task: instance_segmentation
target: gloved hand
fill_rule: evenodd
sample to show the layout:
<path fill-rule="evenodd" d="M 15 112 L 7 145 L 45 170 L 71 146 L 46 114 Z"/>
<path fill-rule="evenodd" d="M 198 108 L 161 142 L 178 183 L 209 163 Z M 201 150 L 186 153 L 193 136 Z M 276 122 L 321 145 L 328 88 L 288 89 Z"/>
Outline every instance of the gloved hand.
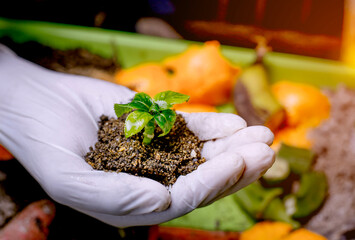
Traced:
<path fill-rule="evenodd" d="M 236 115 L 211 113 L 183 114 L 188 126 L 201 140 L 207 140 L 201 153 L 208 161 L 200 166 L 197 170 L 185 176 L 180 176 L 177 181 L 169 190 L 159 183 L 148 178 L 138 177 L 124 173 L 107 172 L 94 170 L 85 161 L 83 157 L 89 149 L 97 140 L 98 120 L 101 115 L 115 116 L 113 108 L 114 103 L 126 103 L 136 94 L 124 87 L 95 79 L 50 71 L 20 58 L 4 46 L 0 46 L 0 141 L 20 162 L 54 200 L 112 225 L 121 227 L 157 224 L 180 216 L 234 192 L 256 180 L 273 164 L 274 152 L 267 146 L 273 141 L 273 134 L 263 126 L 247 127 L 245 121 Z"/>

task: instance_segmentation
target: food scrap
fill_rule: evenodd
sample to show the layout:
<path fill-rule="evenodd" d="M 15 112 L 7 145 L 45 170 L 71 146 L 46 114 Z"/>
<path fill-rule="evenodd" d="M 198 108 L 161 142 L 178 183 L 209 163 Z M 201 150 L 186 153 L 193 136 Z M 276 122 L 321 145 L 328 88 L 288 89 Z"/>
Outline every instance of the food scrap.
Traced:
<path fill-rule="evenodd" d="M 170 57 L 159 63 L 146 63 L 129 69 L 118 71 L 115 76 L 117 84 L 121 84 L 139 92 L 145 92 L 152 96 L 159 92 L 170 90 L 191 96 L 190 103 L 206 104 L 213 106 L 223 104 L 230 101 L 232 88 L 240 71 L 239 68 L 233 65 L 226 59 L 222 55 L 220 51 L 220 44 L 216 41 L 211 41 L 201 45 L 192 45 L 185 51 L 178 55 Z"/>
<path fill-rule="evenodd" d="M 306 148 L 310 148 L 312 144 L 311 140 L 307 136 L 309 130 L 319 125 L 321 122 L 329 117 L 330 105 L 328 98 L 323 94 L 321 90 L 308 84 L 291 82 L 289 81 L 280 81 L 272 85 L 271 88 L 274 95 L 284 108 L 286 112 L 286 116 L 284 126 L 276 132 L 274 146 L 279 144 L 281 142 L 297 147 Z"/>

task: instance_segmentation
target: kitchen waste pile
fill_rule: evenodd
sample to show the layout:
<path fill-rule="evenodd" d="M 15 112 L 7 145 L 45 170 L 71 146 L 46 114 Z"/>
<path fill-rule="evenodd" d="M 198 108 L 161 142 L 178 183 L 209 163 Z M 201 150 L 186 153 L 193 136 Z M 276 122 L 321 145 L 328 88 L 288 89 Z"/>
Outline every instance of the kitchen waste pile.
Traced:
<path fill-rule="evenodd" d="M 328 120 L 324 121 L 319 127 L 309 133 L 313 143 L 313 150 L 318 156 L 314 169 L 325 173 L 328 179 L 328 197 L 320 211 L 307 223 L 307 228 L 329 237 L 330 240 L 341 239 L 341 234 L 355 228 L 355 133 L 355 91 L 348 89 L 344 86 L 339 86 L 335 91 L 327 90 L 325 92 L 331 103 L 331 114 Z"/>

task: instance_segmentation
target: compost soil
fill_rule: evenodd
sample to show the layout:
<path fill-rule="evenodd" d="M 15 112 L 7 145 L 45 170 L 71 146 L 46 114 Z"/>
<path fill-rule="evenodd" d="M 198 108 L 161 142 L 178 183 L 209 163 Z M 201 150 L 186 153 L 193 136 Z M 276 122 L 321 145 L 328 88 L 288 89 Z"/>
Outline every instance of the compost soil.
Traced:
<path fill-rule="evenodd" d="M 315 161 L 314 169 L 325 173 L 327 177 L 329 193 L 326 201 L 320 210 L 306 225 L 307 228 L 325 236 L 330 240 L 355 239 L 355 163 L 355 91 L 340 84 L 335 90 L 326 89 L 325 93 L 329 98 L 331 105 L 330 117 L 310 133 L 310 138 L 314 143 L 312 149 L 318 156 L 316 163 Z"/>
<path fill-rule="evenodd" d="M 79 48 L 63 50 L 54 49 L 43 45 L 33 41 L 26 42 L 21 44 L 16 43 L 11 39 L 7 37 L 0 38 L 0 43 L 4 44 L 14 51 L 19 56 L 44 67 L 51 70 L 78 75 L 86 76 L 100 79 L 108 81 L 114 81 L 114 74 L 121 68 L 115 56 L 112 58 L 104 58 L 98 55 L 92 53 L 85 49 Z"/>
<path fill-rule="evenodd" d="M 127 139 L 124 134 L 124 125 L 127 114 L 119 118 L 109 118 L 106 116 L 101 116 L 99 123 L 98 137 L 98 141 L 95 145 L 95 148 L 90 147 L 90 151 L 86 154 L 85 159 L 94 169 L 107 171 L 124 172 L 153 179 L 167 186 L 172 185 L 180 175 L 185 175 L 195 170 L 202 163 L 206 161 L 201 156 L 201 150 L 203 146 L 203 142 L 188 129 L 182 116 L 178 114 L 174 125 L 169 133 L 162 137 L 155 137 L 150 144 L 145 146 L 142 142 L 143 138 L 142 132 Z M 162 133 L 160 128 L 155 128 L 155 136 L 157 136 Z"/>

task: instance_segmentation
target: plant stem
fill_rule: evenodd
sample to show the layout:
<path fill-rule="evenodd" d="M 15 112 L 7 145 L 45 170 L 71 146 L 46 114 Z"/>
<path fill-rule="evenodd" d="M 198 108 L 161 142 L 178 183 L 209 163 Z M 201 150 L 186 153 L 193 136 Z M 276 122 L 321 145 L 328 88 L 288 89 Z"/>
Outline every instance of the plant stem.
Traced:
<path fill-rule="evenodd" d="M 152 140 L 154 136 L 154 133 L 155 123 L 153 118 L 152 120 L 150 120 L 147 124 L 144 129 L 145 129 L 143 134 L 144 138 L 143 140 L 143 144 L 148 145 Z"/>

